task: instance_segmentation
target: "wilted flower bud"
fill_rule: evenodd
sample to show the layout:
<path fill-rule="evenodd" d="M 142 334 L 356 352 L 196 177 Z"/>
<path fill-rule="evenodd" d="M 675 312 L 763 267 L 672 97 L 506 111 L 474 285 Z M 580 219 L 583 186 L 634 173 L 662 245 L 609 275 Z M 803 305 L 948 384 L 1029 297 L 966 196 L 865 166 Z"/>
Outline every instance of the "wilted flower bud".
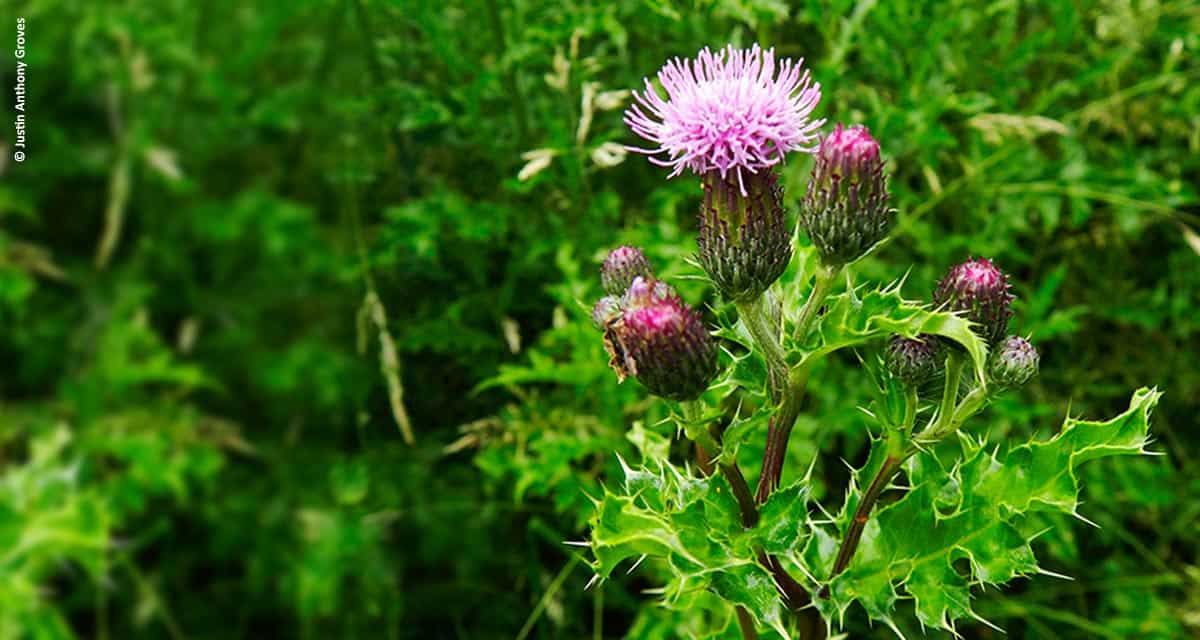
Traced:
<path fill-rule="evenodd" d="M 985 258 L 973 259 L 953 267 L 939 283 L 933 295 L 934 305 L 945 310 L 962 313 L 967 320 L 978 324 L 977 331 L 990 345 L 994 345 L 1004 337 L 1012 313 L 1011 304 L 1013 297 L 1010 293 L 1007 278 L 992 262 Z"/>
<path fill-rule="evenodd" d="M 791 257 L 791 239 L 782 202 L 782 191 L 775 173 L 768 168 L 754 173 L 744 171 L 738 179 L 731 174 L 723 178 L 717 170 L 705 174 L 703 181 L 705 196 L 700 209 L 698 243 L 700 264 L 722 296 L 731 301 L 749 301 L 760 295 L 784 272 Z"/>
<path fill-rule="evenodd" d="M 653 269 L 640 248 L 622 246 L 610 251 L 601 268 L 601 280 L 604 291 L 610 295 L 621 296 L 638 276 L 653 277 Z"/>
<path fill-rule="evenodd" d="M 603 329 L 607 327 L 610 322 L 620 316 L 621 312 L 620 302 L 618 297 L 612 295 L 608 295 L 599 299 L 594 306 L 592 312 L 592 321 L 596 328 Z"/>
<path fill-rule="evenodd" d="M 806 193 L 801 202 L 800 221 L 826 265 L 837 266 L 853 262 L 886 236 L 895 219 L 895 211 L 888 207 L 888 194 L 879 144 L 861 124 L 844 129 L 840 123 L 832 133 L 824 138 L 814 158 L 814 165 Z"/>
<path fill-rule="evenodd" d="M 659 287 L 639 276 L 630 287 L 623 301 L 624 308 L 619 321 L 610 323 L 605 335 L 605 345 L 611 357 L 610 364 L 622 381 L 629 375 L 635 376 L 652 394 L 679 401 L 693 400 L 705 391 L 717 372 L 717 350 L 700 316 L 667 287 Z"/>
<path fill-rule="evenodd" d="M 989 361 L 989 375 L 992 381 L 1002 386 L 1015 387 L 1023 385 L 1037 374 L 1039 362 L 1039 355 L 1036 349 L 1030 342 L 1023 338 L 1015 336 L 1010 336 L 996 347 Z"/>
<path fill-rule="evenodd" d="M 917 385 L 931 378 L 937 369 L 937 341 L 928 335 L 915 338 L 908 338 L 901 336 L 894 336 L 888 345 L 886 352 L 886 365 L 892 375 L 910 386 Z"/>

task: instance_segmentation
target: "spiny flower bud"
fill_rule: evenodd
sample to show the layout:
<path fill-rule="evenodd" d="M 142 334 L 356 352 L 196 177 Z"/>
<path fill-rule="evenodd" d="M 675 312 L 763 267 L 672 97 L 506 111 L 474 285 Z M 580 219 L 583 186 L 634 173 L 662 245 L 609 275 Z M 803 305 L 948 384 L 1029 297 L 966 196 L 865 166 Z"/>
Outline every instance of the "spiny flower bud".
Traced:
<path fill-rule="evenodd" d="M 605 335 L 605 345 L 611 357 L 610 364 L 622 382 L 627 376 L 635 376 L 652 394 L 679 401 L 694 400 L 707 389 L 717 371 L 717 350 L 699 314 L 694 311 L 667 287 L 661 287 L 640 277 L 635 279 L 623 301 L 624 308 L 619 321 L 610 323 Z"/>
<path fill-rule="evenodd" d="M 832 133 L 823 139 L 814 158 L 814 165 L 806 193 L 800 206 L 800 222 L 825 263 L 830 266 L 838 266 L 852 262 L 860 257 L 886 236 L 895 219 L 895 211 L 888 207 L 888 194 L 878 142 L 872 138 L 867 128 L 860 125 L 845 128 L 839 123 Z"/>
<path fill-rule="evenodd" d="M 1014 387 L 1023 385 L 1037 374 L 1039 362 L 1039 355 L 1035 347 L 1026 339 L 1015 336 L 1008 336 L 994 351 L 990 359 L 988 368 L 989 376 L 993 382 L 1001 386 Z"/>
<path fill-rule="evenodd" d="M 700 264 L 722 296 L 730 301 L 747 301 L 758 297 L 784 272 L 791 257 L 791 239 L 782 202 L 782 190 L 773 171 L 765 168 L 755 173 L 743 172 L 737 181 L 732 175 L 723 178 L 716 170 L 705 174 L 703 181 L 704 200 L 700 208 L 698 242 Z"/>
<path fill-rule="evenodd" d="M 939 283 L 933 295 L 933 302 L 936 307 L 954 312 L 961 312 L 966 319 L 977 324 L 976 331 L 992 346 L 1004 337 L 1012 313 L 1011 304 L 1013 297 L 1010 293 L 1007 278 L 992 262 L 985 258 L 978 258 L 954 266 Z"/>
<path fill-rule="evenodd" d="M 594 306 L 592 312 L 592 320 L 595 327 L 602 330 L 607 327 L 610 322 L 620 316 L 621 312 L 620 300 L 617 296 L 609 295 L 599 299 Z"/>
<path fill-rule="evenodd" d="M 619 301 L 621 309 L 630 309 L 645 306 L 672 298 L 678 298 L 677 292 L 665 282 L 641 276 L 635 278 L 628 288 L 621 297 Z"/>
<path fill-rule="evenodd" d="M 886 365 L 891 374 L 906 384 L 912 386 L 917 385 L 931 378 L 937 372 L 937 341 L 927 335 L 914 338 L 908 338 L 901 336 L 894 336 L 888 345 L 886 352 Z"/>
<path fill-rule="evenodd" d="M 601 268 L 601 277 L 602 287 L 607 294 L 615 296 L 622 295 L 638 276 L 653 277 L 653 269 L 640 248 L 622 246 L 610 251 Z"/>

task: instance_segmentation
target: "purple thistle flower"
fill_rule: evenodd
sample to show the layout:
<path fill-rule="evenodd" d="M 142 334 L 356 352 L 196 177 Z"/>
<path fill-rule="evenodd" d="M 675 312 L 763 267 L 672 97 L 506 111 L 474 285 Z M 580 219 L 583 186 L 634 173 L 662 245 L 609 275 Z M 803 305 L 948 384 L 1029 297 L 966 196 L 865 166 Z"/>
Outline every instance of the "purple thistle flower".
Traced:
<path fill-rule="evenodd" d="M 686 167 L 700 176 L 715 171 L 724 179 L 733 171 L 744 195 L 743 170 L 753 174 L 778 164 L 787 152 L 797 150 L 812 153 L 816 148 L 817 132 L 825 121 L 808 119 L 821 97 L 820 84 L 812 81 L 807 70 L 802 70 L 803 60 L 782 59 L 777 65 L 773 48 L 763 51 L 757 44 L 749 49 L 736 49 L 731 45 L 715 53 L 705 47 L 694 60 L 670 59 L 657 74 L 668 97 L 663 100 L 647 77 L 643 93 L 633 92 L 635 103 L 626 111 L 624 121 L 636 134 L 656 144 L 653 149 L 626 147 L 632 151 L 648 154 L 652 163 L 673 168 L 670 178 L 680 175 Z M 654 157 L 665 152 L 666 157 Z"/>

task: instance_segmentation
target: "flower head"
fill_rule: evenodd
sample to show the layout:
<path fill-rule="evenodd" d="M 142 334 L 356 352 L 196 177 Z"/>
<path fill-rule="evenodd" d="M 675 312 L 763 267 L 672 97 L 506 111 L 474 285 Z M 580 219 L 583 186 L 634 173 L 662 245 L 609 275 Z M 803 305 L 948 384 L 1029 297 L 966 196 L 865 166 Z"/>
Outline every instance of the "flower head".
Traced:
<path fill-rule="evenodd" d="M 1008 336 L 996 349 L 990 359 L 988 371 L 992 381 L 1002 386 L 1014 387 L 1023 385 L 1037 373 L 1039 362 L 1039 355 L 1036 349 L 1028 340 L 1015 336 Z"/>
<path fill-rule="evenodd" d="M 705 47 L 694 60 L 672 59 L 657 74 L 667 97 L 663 99 L 647 78 L 643 93 L 634 92 L 635 103 L 625 112 L 625 122 L 636 134 L 657 145 L 651 149 L 628 148 L 649 155 L 652 163 L 673 168 L 671 178 L 681 174 L 685 168 L 701 175 L 716 170 L 723 179 L 733 172 L 740 186 L 744 172 L 753 173 L 780 163 L 787 152 L 798 150 L 812 153 L 817 132 L 824 121 L 808 119 L 821 96 L 819 83 L 813 83 L 807 71 L 802 71 L 803 60 L 782 59 L 777 65 L 773 48 L 764 51 L 756 45 L 749 49 L 736 49 L 731 45 L 715 53 Z"/>
<path fill-rule="evenodd" d="M 746 190 L 746 196 L 738 195 L 739 185 L 712 172 L 705 175 L 703 181 L 705 195 L 699 213 L 698 254 L 700 264 L 716 288 L 725 299 L 733 301 L 753 300 L 768 288 L 785 271 L 792 254 L 792 235 L 786 220 L 781 187 L 774 170 L 769 169 L 747 175 L 741 188 Z"/>
<path fill-rule="evenodd" d="M 888 205 L 888 192 L 878 143 L 863 125 L 844 127 L 839 123 L 833 132 L 823 138 L 815 157 L 815 162 L 806 193 L 800 206 L 800 222 L 827 265 L 840 265 L 855 261 L 886 236 L 895 219 L 894 211 Z"/>
<path fill-rule="evenodd" d="M 601 279 L 602 287 L 608 295 L 618 296 L 622 295 L 638 276 L 652 277 L 653 269 L 640 248 L 622 246 L 610 251 L 603 263 L 601 269 Z"/>
<path fill-rule="evenodd" d="M 595 327 L 602 330 L 614 319 L 621 314 L 620 300 L 617 296 L 607 295 L 598 300 L 593 307 L 592 314 L 592 320 Z"/>
<path fill-rule="evenodd" d="M 1008 277 L 986 258 L 977 258 L 954 266 L 938 284 L 933 296 L 934 305 L 952 312 L 961 312 L 966 319 L 978 325 L 977 331 L 990 345 L 995 344 L 1004 337 L 1012 314 L 1011 305 L 1013 297 L 1009 292 Z"/>
<path fill-rule="evenodd" d="M 678 297 L 668 285 L 637 277 L 622 300 L 622 313 L 619 322 L 611 323 L 605 334 L 605 345 L 611 357 L 610 363 L 620 380 L 633 375 L 653 394 L 673 400 L 693 400 L 705 391 L 717 372 L 717 350 L 700 316 Z"/>
<path fill-rule="evenodd" d="M 886 348 L 886 364 L 890 373 L 908 385 L 917 385 L 932 377 L 937 372 L 937 341 L 929 336 L 910 338 L 895 335 Z"/>

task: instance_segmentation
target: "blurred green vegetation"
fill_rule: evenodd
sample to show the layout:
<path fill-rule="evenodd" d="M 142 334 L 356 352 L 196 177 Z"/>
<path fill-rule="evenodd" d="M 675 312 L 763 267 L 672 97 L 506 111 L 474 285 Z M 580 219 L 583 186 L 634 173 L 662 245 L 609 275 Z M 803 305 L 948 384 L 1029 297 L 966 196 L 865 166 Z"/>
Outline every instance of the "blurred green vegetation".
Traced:
<path fill-rule="evenodd" d="M 694 620 L 648 605 L 638 573 L 584 592 L 590 573 L 566 541 L 582 538 L 592 494 L 666 409 L 631 383 L 618 387 L 587 315 L 605 247 L 638 243 L 693 304 L 714 300 L 690 264 L 699 188 L 621 151 L 626 94 L 671 56 L 690 56 L 703 46 L 759 43 L 806 62 L 825 89 L 819 115 L 869 125 L 889 156 L 900 222 L 891 242 L 856 268 L 881 283 L 907 275 L 906 294 L 920 299 L 947 266 L 972 254 L 992 257 L 1013 277 L 1021 325 L 1043 352 L 1041 377 L 988 410 L 983 419 L 990 441 L 1052 430 L 1069 405 L 1072 415 L 1112 416 L 1140 384 L 1167 391 L 1152 425 L 1164 458 L 1104 460 L 1084 469 L 1083 514 L 1101 527 L 1051 517 L 1035 546 L 1045 565 L 1075 581 L 1042 580 L 978 593 L 977 609 L 1016 638 L 1178 638 L 1200 633 L 1200 465 L 1200 315 L 1200 6 L 1191 1 L 970 2 L 765 0 L 561 2 L 308 0 L 254 4 L 225 0 L 75 3 L 58 0 L 7 1 L 0 12 L 0 50 L 8 51 L 17 15 L 27 20 L 28 159 L 14 164 L 9 125 L 0 142 L 0 638 L 686 638 Z M 864 385 L 848 360 L 815 371 L 811 399 L 792 439 L 792 475 L 816 459 L 817 494 L 844 491 L 847 467 L 865 458 Z M 798 194 L 809 166 L 798 158 L 782 172 L 790 194 Z M 847 620 L 854 637 L 891 637 L 857 614 Z M 999 637 L 981 624 L 960 629 L 967 638 Z M 4 54 L 4 87 L 15 83 L 11 53 Z M 409 421 L 416 445 L 406 446 L 399 423 Z"/>

